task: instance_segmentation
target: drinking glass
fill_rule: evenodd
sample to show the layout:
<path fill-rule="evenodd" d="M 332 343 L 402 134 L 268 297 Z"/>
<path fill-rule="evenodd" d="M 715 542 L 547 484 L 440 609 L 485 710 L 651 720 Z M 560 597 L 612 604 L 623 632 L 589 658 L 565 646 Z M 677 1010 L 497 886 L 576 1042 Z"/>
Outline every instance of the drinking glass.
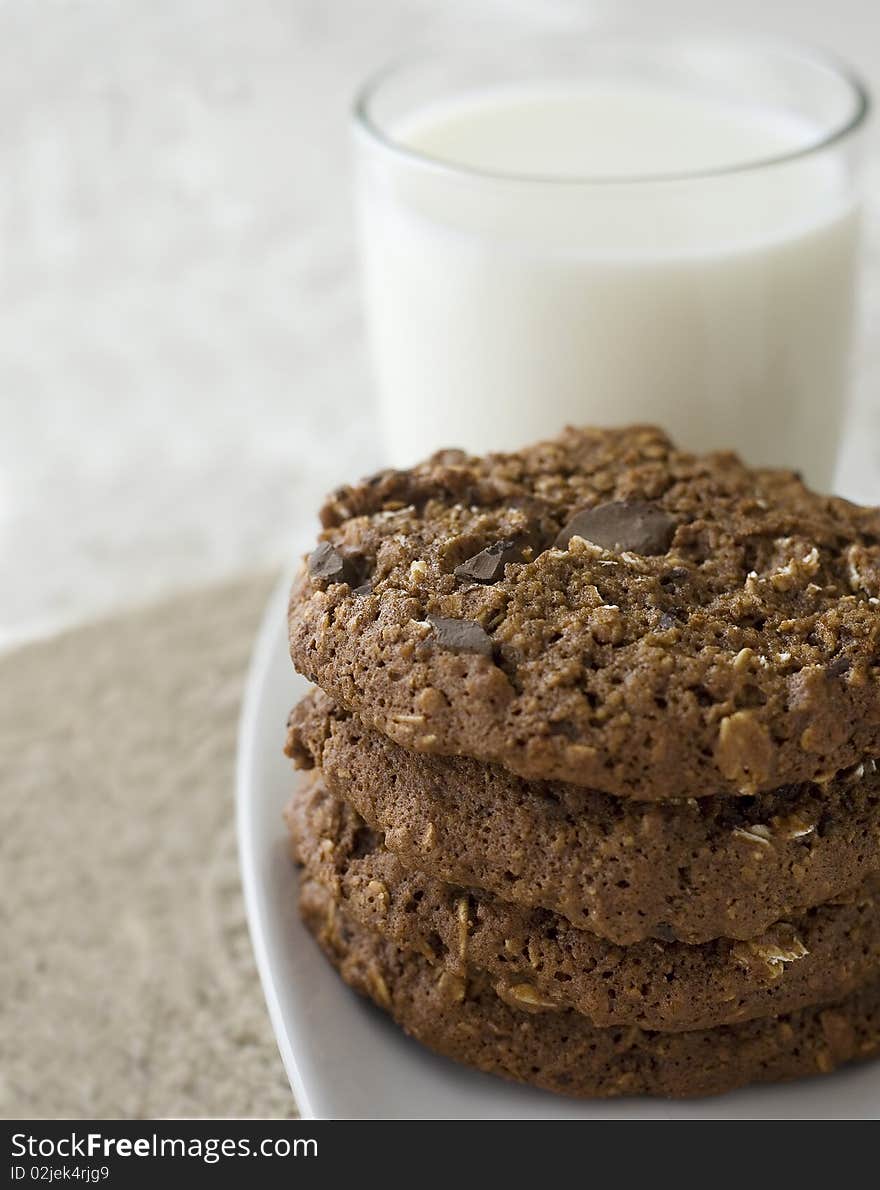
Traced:
<path fill-rule="evenodd" d="M 869 103 L 865 88 L 850 71 L 824 53 L 776 40 L 674 36 L 648 39 L 555 37 L 424 55 L 384 69 L 365 84 L 354 106 L 357 196 L 367 320 L 388 462 L 406 466 L 436 448 L 508 449 L 555 434 L 566 424 L 660 423 L 686 448 L 736 448 L 750 463 L 791 465 L 821 489 L 829 488 L 846 405 L 857 271 L 860 144 Z M 577 158 L 576 122 L 580 103 L 589 103 L 606 159 L 594 168 Z M 646 131 L 657 113 L 666 113 L 657 136 Z M 544 133 L 534 131 L 535 105 L 542 113 Z M 434 149 L 438 126 L 449 143 Z M 630 153 L 633 130 L 642 143 Z"/>

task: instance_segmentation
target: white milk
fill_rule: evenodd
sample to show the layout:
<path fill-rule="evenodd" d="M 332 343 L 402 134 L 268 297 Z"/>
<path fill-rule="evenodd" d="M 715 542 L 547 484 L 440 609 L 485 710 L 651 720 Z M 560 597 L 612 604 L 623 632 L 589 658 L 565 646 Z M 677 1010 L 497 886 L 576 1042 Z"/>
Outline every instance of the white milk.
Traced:
<path fill-rule="evenodd" d="M 657 422 L 693 449 L 733 446 L 751 461 L 792 465 L 820 487 L 830 486 L 846 388 L 857 221 L 843 166 L 829 151 L 761 169 L 743 168 L 816 142 L 814 128 L 758 110 L 656 90 L 570 85 L 495 89 L 426 108 L 391 130 L 393 139 L 419 157 L 362 140 L 360 192 L 368 319 L 375 356 L 388 450 L 393 464 L 403 465 L 442 445 L 504 450 L 556 432 L 567 423 L 610 425 L 638 421 Z M 663 180 L 661 175 L 704 174 L 717 175 Z"/>

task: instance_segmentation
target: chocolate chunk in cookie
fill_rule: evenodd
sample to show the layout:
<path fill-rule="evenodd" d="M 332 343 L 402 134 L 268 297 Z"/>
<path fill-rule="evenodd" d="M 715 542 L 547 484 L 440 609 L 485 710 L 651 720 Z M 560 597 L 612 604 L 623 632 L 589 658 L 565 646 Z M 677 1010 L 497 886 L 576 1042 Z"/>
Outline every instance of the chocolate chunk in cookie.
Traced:
<path fill-rule="evenodd" d="M 432 644 L 454 653 L 481 654 L 491 658 L 493 650 L 491 639 L 476 621 L 429 616 L 427 618 L 433 630 Z"/>
<path fill-rule="evenodd" d="M 503 539 L 477 553 L 455 568 L 454 575 L 459 579 L 489 584 L 497 582 L 504 574 L 505 567 L 508 563 L 522 561 L 522 545 L 513 539 Z"/>
<path fill-rule="evenodd" d="M 351 585 L 356 579 L 356 567 L 352 559 L 346 558 L 335 549 L 329 542 L 321 542 L 310 555 L 308 561 L 308 570 L 311 578 L 326 581 L 330 583 L 347 583 Z"/>
<path fill-rule="evenodd" d="M 690 576 L 688 571 L 685 567 L 676 566 L 671 569 L 660 577 L 660 583 L 663 588 L 669 590 L 677 590 L 686 584 Z"/>
<path fill-rule="evenodd" d="M 566 548 L 572 537 L 577 536 L 612 552 L 630 552 L 646 556 L 664 554 L 670 547 L 676 528 L 676 522 L 658 506 L 644 501 L 614 501 L 577 512 L 559 534 L 555 543 L 558 548 Z"/>
<path fill-rule="evenodd" d="M 531 779 L 559 779 L 642 800 L 746 793 L 814 779 L 880 754 L 880 683 L 868 680 L 876 655 L 879 511 L 810 492 L 788 472 L 750 468 L 728 451 L 699 456 L 678 449 L 658 430 L 638 426 L 612 430 L 568 429 L 557 438 L 508 454 L 436 455 L 409 470 L 339 491 L 322 513 L 324 540 L 358 570 L 354 583 L 323 582 L 300 573 L 289 604 L 290 652 L 296 668 L 392 737 L 430 702 L 430 750 L 496 763 Z M 478 692 L 469 681 L 477 667 L 456 663 L 423 623 L 426 613 L 481 624 L 491 635 L 496 665 L 480 665 Z M 763 749 L 760 772 L 742 773 L 719 746 L 719 722 L 747 710 Z M 492 582 L 500 557 L 471 562 L 478 552 L 509 541 L 526 542 L 521 563 L 509 562 Z M 828 676 L 828 670 L 843 653 L 852 661 L 849 675 Z M 370 577 L 381 597 L 358 598 L 352 591 Z"/>

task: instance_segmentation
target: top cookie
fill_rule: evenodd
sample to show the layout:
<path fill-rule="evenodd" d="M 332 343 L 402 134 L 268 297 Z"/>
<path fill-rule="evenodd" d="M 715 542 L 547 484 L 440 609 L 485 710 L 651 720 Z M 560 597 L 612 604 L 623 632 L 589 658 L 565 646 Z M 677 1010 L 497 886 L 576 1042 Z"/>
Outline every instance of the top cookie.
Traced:
<path fill-rule="evenodd" d="M 499 764 L 527 778 L 558 779 L 644 800 L 749 793 L 828 776 L 880 751 L 880 511 L 813 493 L 790 471 L 748 469 L 732 452 L 700 456 L 680 451 L 656 428 L 638 426 L 618 430 L 568 429 L 556 439 L 513 453 L 476 457 L 444 450 L 410 471 L 387 471 L 332 494 L 322 511 L 323 537 L 293 584 L 289 616 L 291 655 L 296 668 L 375 728 L 411 750 L 468 756 Z"/>

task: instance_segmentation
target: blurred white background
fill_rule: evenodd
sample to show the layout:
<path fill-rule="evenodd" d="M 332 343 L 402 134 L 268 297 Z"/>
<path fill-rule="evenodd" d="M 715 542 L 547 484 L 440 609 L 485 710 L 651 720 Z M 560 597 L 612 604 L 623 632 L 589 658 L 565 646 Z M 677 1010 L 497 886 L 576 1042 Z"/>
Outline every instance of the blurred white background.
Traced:
<path fill-rule="evenodd" d="M 535 26 L 743 28 L 792 34 L 837 49 L 880 91 L 880 11 L 876 0 L 648 0 L 626 4 L 608 0 L 315 0 L 6 0 L 1 4 L 0 205 L 0 645 L 244 568 L 284 561 L 313 528 L 318 497 L 338 481 L 369 470 L 378 460 L 360 315 L 349 201 L 347 104 L 360 77 L 385 59 L 439 37 L 447 41 Z M 880 501 L 880 349 L 865 339 L 859 361 L 857 401 L 839 476 L 839 488 L 856 499 Z M 874 120 L 865 322 L 880 316 L 880 137 Z"/>

